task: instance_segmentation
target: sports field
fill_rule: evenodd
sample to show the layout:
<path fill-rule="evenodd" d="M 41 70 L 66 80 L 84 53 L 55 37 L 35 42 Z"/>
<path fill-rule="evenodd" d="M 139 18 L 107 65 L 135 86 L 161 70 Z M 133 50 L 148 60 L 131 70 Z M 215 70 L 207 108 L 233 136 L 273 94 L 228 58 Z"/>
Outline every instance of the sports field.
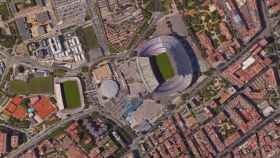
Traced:
<path fill-rule="evenodd" d="M 169 57 L 167 53 L 162 53 L 156 56 L 155 57 L 155 61 L 158 68 L 160 72 L 160 73 L 164 80 L 167 80 L 173 77 L 174 75 L 174 71 L 170 61 Z"/>
<path fill-rule="evenodd" d="M 13 94 L 19 95 L 36 94 L 42 94 L 40 93 L 49 94 L 53 94 L 53 77 L 51 76 L 47 77 L 38 77 L 30 79 L 28 82 L 23 81 L 19 80 L 14 80 L 9 82 L 9 92 Z"/>
<path fill-rule="evenodd" d="M 80 96 L 79 89 L 77 82 L 73 80 L 69 80 L 71 81 L 66 81 L 61 84 L 62 92 L 63 99 L 65 108 L 68 109 L 73 109 L 77 108 L 81 106 L 81 100 Z"/>

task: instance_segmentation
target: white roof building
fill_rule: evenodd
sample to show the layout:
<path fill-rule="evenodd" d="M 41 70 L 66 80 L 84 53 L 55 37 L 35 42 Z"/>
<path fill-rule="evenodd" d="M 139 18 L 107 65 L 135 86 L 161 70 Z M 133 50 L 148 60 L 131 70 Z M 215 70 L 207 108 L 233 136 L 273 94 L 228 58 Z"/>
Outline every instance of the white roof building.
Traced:
<path fill-rule="evenodd" d="M 152 92 L 158 87 L 159 83 L 155 76 L 151 66 L 150 61 L 148 57 L 138 57 L 137 60 L 138 69 L 141 77 L 147 90 L 151 93 Z"/>
<path fill-rule="evenodd" d="M 255 58 L 254 57 L 250 57 L 246 59 L 242 64 L 242 70 L 244 70 L 251 66 L 255 61 Z"/>
<path fill-rule="evenodd" d="M 101 95 L 105 97 L 110 98 L 116 97 L 119 91 L 119 87 L 116 81 L 110 80 L 103 80 L 102 82 L 99 90 Z"/>
<path fill-rule="evenodd" d="M 61 86 L 59 82 L 57 83 L 55 83 L 54 86 L 54 90 L 57 101 L 57 104 L 55 105 L 57 105 L 59 110 L 63 110 L 64 109 L 64 105 L 61 91 Z"/>
<path fill-rule="evenodd" d="M 48 43 L 52 54 L 53 55 L 55 60 L 60 61 L 73 61 L 76 63 L 81 63 L 85 61 L 86 61 L 85 54 L 84 56 L 84 51 L 78 37 L 75 35 L 71 34 L 67 34 L 63 36 L 59 36 L 53 37 L 48 39 Z"/>

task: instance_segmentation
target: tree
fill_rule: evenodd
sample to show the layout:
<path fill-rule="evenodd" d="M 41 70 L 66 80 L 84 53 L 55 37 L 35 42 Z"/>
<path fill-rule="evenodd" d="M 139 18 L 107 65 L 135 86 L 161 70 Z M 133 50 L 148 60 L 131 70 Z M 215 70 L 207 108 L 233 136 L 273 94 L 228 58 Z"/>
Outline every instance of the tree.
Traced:
<path fill-rule="evenodd" d="M 176 105 L 174 104 L 168 104 L 167 107 L 168 112 L 169 111 L 173 111 L 176 107 Z"/>
<path fill-rule="evenodd" d="M 209 70 L 203 73 L 204 75 L 209 76 L 210 76 L 214 73 L 215 69 L 211 68 Z"/>
<path fill-rule="evenodd" d="M 55 97 L 51 97 L 49 98 L 52 103 L 55 104 L 57 103 L 57 101 Z"/>
<path fill-rule="evenodd" d="M 89 67 L 85 66 L 84 65 L 81 69 L 82 72 L 84 73 L 88 73 L 89 71 Z"/>
<path fill-rule="evenodd" d="M 28 108 L 28 106 L 31 102 L 30 98 L 24 98 L 21 103 L 21 105 L 27 108 Z"/>
<path fill-rule="evenodd" d="M 54 76 L 62 77 L 66 74 L 66 70 L 62 69 L 55 69 L 53 72 Z"/>

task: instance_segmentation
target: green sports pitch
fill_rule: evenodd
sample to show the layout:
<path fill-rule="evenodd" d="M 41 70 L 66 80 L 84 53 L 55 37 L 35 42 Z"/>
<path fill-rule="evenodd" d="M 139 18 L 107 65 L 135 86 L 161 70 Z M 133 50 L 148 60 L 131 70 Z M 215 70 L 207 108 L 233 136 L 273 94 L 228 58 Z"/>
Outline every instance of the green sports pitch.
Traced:
<path fill-rule="evenodd" d="M 77 108 L 81 106 L 81 101 L 79 89 L 78 84 L 77 82 L 73 80 L 69 80 L 62 83 L 61 84 L 64 105 L 66 109 L 73 109 Z"/>
<path fill-rule="evenodd" d="M 155 57 L 155 62 L 159 70 L 161 75 L 164 80 L 167 80 L 171 78 L 175 75 L 171 62 L 167 53 L 165 52 L 166 53 L 162 53 L 156 56 Z"/>

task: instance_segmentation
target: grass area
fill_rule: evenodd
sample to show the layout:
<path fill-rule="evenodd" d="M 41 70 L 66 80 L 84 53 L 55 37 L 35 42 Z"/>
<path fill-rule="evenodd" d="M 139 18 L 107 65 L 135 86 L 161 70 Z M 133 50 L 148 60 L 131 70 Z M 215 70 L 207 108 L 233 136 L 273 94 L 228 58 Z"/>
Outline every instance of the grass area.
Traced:
<path fill-rule="evenodd" d="M 65 75 L 66 71 L 67 70 L 61 69 L 54 69 L 53 74 L 55 76 L 59 77 L 63 77 Z"/>
<path fill-rule="evenodd" d="M 51 77 L 37 77 L 39 78 L 34 78 L 30 80 L 29 84 L 29 88 L 32 94 L 33 93 L 53 93 L 54 89 L 53 91 L 53 78 Z M 42 84 L 43 83 L 45 84 Z"/>
<path fill-rule="evenodd" d="M 96 146 L 95 141 L 94 139 L 93 141 L 93 138 L 89 133 L 87 130 L 83 129 L 83 133 L 84 132 L 86 133 L 82 134 L 83 136 L 80 140 L 79 144 L 80 144 L 83 149 L 88 153 L 90 153 L 91 149 Z M 86 144 L 85 143 L 85 142 L 88 137 L 91 137 L 92 141 L 90 143 Z"/>
<path fill-rule="evenodd" d="M 16 126 L 16 127 L 26 129 L 30 127 L 31 122 L 28 120 L 19 120 L 13 117 L 10 117 L 8 121 L 9 125 Z"/>
<path fill-rule="evenodd" d="M 25 82 L 20 80 L 12 80 L 14 81 L 10 81 L 9 86 L 10 84 L 10 92 L 14 94 L 28 94 L 29 92 L 28 85 L 29 84 Z"/>
<path fill-rule="evenodd" d="M 172 0 L 163 0 L 161 1 L 162 5 L 161 11 L 165 12 L 167 14 L 170 12 L 171 8 Z"/>
<path fill-rule="evenodd" d="M 54 139 L 65 133 L 65 129 L 71 124 L 69 123 L 67 123 L 65 124 L 50 134 L 49 133 L 48 138 L 53 139 Z"/>
<path fill-rule="evenodd" d="M 132 143 L 133 139 L 135 139 L 137 136 L 135 132 L 128 126 L 123 126 L 122 128 L 118 127 L 116 130 L 116 131 L 123 141 L 127 144 L 128 144 Z"/>
<path fill-rule="evenodd" d="M 9 82 L 10 89 L 9 90 L 12 94 L 21 95 L 34 94 L 45 93 L 52 94 L 53 92 L 53 77 L 51 76 L 47 77 L 44 77 L 32 78 L 30 81 L 26 82 L 19 80 L 14 80 Z"/>
<path fill-rule="evenodd" d="M 58 129 L 52 133 L 48 135 L 48 138 L 54 138 L 52 139 L 56 138 L 65 133 L 64 129 L 66 128 L 60 128 Z"/>
<path fill-rule="evenodd" d="M 3 34 L 1 31 L 1 28 L 0 30 L 0 45 L 2 45 L 2 46 L 7 48 L 11 48 L 15 45 L 16 41 L 17 37 L 16 39 L 16 36 Z"/>
<path fill-rule="evenodd" d="M 114 45 L 110 42 L 108 40 L 108 45 L 107 43 L 109 51 L 111 54 L 116 54 L 122 51 L 123 51 L 123 50 L 119 48 L 115 45 Z"/>
<path fill-rule="evenodd" d="M 225 86 L 225 81 L 223 80 L 217 79 L 215 80 L 217 81 L 213 80 L 204 88 L 200 91 L 198 95 L 202 97 L 203 98 L 203 102 L 206 102 L 212 99 L 212 98 L 216 96 L 221 89 L 221 88 Z M 213 82 L 219 82 L 219 84 L 217 85 L 214 84 L 218 84 Z"/>
<path fill-rule="evenodd" d="M 4 47 L 8 48 L 12 48 L 15 44 L 19 44 L 22 41 L 17 29 L 17 27 L 15 23 L 16 22 L 11 22 L 13 23 L 9 23 L 8 26 L 11 32 L 11 34 L 10 35 L 6 34 L 5 30 L 2 30 L 0 27 L 0 45 L 2 45 Z"/>
<path fill-rule="evenodd" d="M 90 72 L 90 68 L 86 66 L 84 66 L 81 68 L 81 72 L 85 74 L 88 74 Z"/>
<path fill-rule="evenodd" d="M 8 20 L 8 19 L 10 15 L 9 11 L 6 5 L 6 3 L 0 3 L 0 15 L 2 15 L 3 20 Z"/>
<path fill-rule="evenodd" d="M 202 5 L 196 0 L 186 0 L 184 7 L 185 9 L 188 13 L 185 19 L 188 26 L 191 31 L 194 35 L 197 32 L 205 32 L 211 41 L 215 49 L 217 49 L 226 40 L 225 36 L 221 33 L 219 24 L 220 24 L 223 18 L 224 17 L 221 17 L 218 11 L 219 10 L 214 10 L 209 8 L 211 7 Z"/>
<path fill-rule="evenodd" d="M 89 27 L 83 28 L 81 28 L 77 29 L 77 33 L 81 41 L 84 45 L 86 48 L 87 49 L 94 49 L 99 47 L 98 41 L 95 33 L 92 27 L 90 25 Z"/>
<path fill-rule="evenodd" d="M 167 53 L 161 53 L 161 54 L 156 56 L 155 59 L 155 61 L 164 80 L 167 80 L 171 78 L 175 75 L 173 68 L 169 59 L 169 57 Z"/>
<path fill-rule="evenodd" d="M 0 97 L 0 106 L 3 106 L 7 104 L 9 100 L 9 97 L 8 97 L 4 95 Z"/>
<path fill-rule="evenodd" d="M 172 0 L 158 0 L 161 2 L 159 2 L 161 4 L 157 4 L 159 3 L 154 1 L 153 0 L 149 0 L 144 2 L 145 9 L 149 11 L 150 12 L 154 12 L 159 11 L 164 13 L 167 14 L 170 12 L 171 8 Z"/>
<path fill-rule="evenodd" d="M 63 94 L 63 98 L 65 105 L 66 109 L 73 109 L 77 108 L 81 106 L 81 103 L 79 89 L 78 85 L 76 81 L 66 81 L 62 83 Z"/>
<path fill-rule="evenodd" d="M 185 6 L 183 6 L 187 9 L 193 9 L 197 6 L 199 2 L 196 0 L 185 0 L 185 4 L 184 2 Z"/>

